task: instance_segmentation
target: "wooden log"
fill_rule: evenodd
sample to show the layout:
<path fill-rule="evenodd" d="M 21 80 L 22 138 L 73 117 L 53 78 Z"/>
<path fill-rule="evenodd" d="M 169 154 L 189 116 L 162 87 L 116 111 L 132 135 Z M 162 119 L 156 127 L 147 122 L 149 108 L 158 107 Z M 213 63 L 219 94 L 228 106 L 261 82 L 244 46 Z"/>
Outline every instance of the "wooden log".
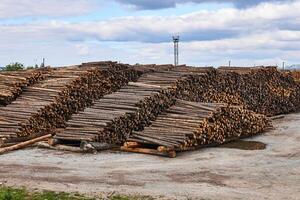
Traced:
<path fill-rule="evenodd" d="M 42 141 L 51 137 L 53 136 L 50 134 L 47 135 L 43 136 L 24 142 L 8 147 L 2 148 L 0 148 L 0 155 L 11 151 L 17 150 L 28 147 L 29 146 L 35 143 Z"/>
<path fill-rule="evenodd" d="M 59 144 L 60 141 L 56 139 L 52 138 L 49 138 L 47 141 L 49 145 L 54 146 L 58 144 Z"/>
<path fill-rule="evenodd" d="M 123 146 L 129 148 L 138 148 L 142 146 L 143 145 L 137 142 L 125 142 Z"/>
<path fill-rule="evenodd" d="M 138 148 L 129 148 L 122 146 L 121 149 L 122 151 L 138 153 L 153 155 L 169 157 L 170 158 L 174 158 L 176 157 L 176 153 L 175 151 L 165 152 L 160 152 L 156 150 L 152 149 Z"/>
<path fill-rule="evenodd" d="M 74 147 L 65 145 L 57 145 L 53 146 L 48 144 L 49 143 L 41 142 L 40 142 L 35 145 L 39 148 L 54 149 L 52 150 L 67 151 L 77 153 L 86 153 L 85 151 L 78 147 Z"/>

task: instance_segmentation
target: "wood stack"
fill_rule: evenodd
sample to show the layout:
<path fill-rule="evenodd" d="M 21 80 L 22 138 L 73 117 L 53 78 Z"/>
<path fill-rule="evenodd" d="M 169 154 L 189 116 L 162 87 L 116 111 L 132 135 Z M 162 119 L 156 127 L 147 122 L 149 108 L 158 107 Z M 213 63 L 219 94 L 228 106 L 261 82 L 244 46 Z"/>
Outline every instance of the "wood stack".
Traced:
<path fill-rule="evenodd" d="M 23 71 L 4 72 L 0 72 L 0 106 L 4 106 L 9 104 L 19 96 L 22 92 L 24 88 L 33 84 L 43 79 L 43 71 L 37 70 L 25 70 Z"/>
<path fill-rule="evenodd" d="M 97 101 L 89 108 L 72 116 L 72 119 L 68 121 L 66 129 L 60 130 L 54 137 L 62 142 L 70 141 L 74 142 L 89 141 L 96 141 L 105 143 L 122 144 L 127 138 L 133 130 L 141 130 L 144 126 L 149 125 L 150 121 L 155 119 L 158 114 L 175 103 L 175 97 L 179 90 L 180 90 L 186 87 L 180 85 L 186 83 L 184 80 L 189 78 L 190 74 L 203 74 L 212 69 L 203 68 L 165 67 L 167 66 L 161 67 L 155 66 L 153 71 L 145 74 L 140 77 L 137 82 L 131 82 L 126 86 L 122 88 L 117 92 L 105 96 Z"/>
<path fill-rule="evenodd" d="M 274 67 L 260 67 L 256 68 L 248 68 L 244 69 L 240 68 L 235 69 L 230 67 L 227 71 L 225 67 L 202 76 L 195 76 L 190 79 L 190 88 L 186 89 L 184 93 L 181 93 L 178 97 L 182 99 L 200 102 L 206 102 L 227 103 L 233 105 L 241 105 L 245 108 L 263 114 L 270 116 L 292 112 L 293 112 L 299 109 L 300 99 L 299 85 L 294 80 L 291 75 L 281 73 Z"/>
<path fill-rule="evenodd" d="M 263 67 L 258 67 L 260 66 L 254 67 L 241 67 L 233 66 L 235 67 L 231 66 L 233 67 L 224 66 L 220 66 L 219 68 L 218 66 L 218 71 L 228 72 L 232 72 L 240 74 L 246 74 L 251 73 L 252 70 L 255 70 L 259 68 L 265 68 Z"/>
<path fill-rule="evenodd" d="M 55 134 L 55 141 L 70 144 L 92 144 L 87 142 L 99 143 L 99 148 L 109 147 L 113 144 L 121 145 L 127 141 L 123 150 L 165 154 L 173 157 L 176 151 L 180 151 L 223 143 L 232 139 L 254 135 L 262 132 L 270 124 L 264 115 L 255 114 L 254 112 L 265 114 L 270 116 L 295 111 L 300 108 L 300 87 L 290 74 L 279 73 L 275 67 L 243 68 L 221 68 L 217 70 L 210 67 L 204 68 L 195 68 L 186 66 L 158 65 L 136 65 L 132 67 L 114 62 L 94 62 L 66 68 L 50 69 L 46 73 L 42 73 L 43 80 L 36 82 L 39 78 L 31 80 L 27 87 L 22 86 L 22 94 L 5 107 L 0 107 L 0 146 L 8 146 L 47 134 Z M 149 150 L 141 149 L 141 144 L 153 148 Z"/>
<path fill-rule="evenodd" d="M 111 93 L 127 83 L 128 81 L 136 79 L 139 75 L 137 71 L 125 65 L 109 62 L 101 63 L 97 65 L 93 66 L 85 64 L 78 66 L 66 68 L 61 68 L 53 69 L 44 80 L 32 86 L 25 88 L 22 95 L 9 105 L 0 109 L 0 142 L 5 143 L 13 143 L 23 141 L 42 135 L 50 133 L 57 127 L 63 127 L 72 114 L 81 110 L 90 105 L 93 101 L 102 97 L 103 95 Z"/>
<path fill-rule="evenodd" d="M 297 71 L 295 70 L 293 71 L 287 73 L 289 73 L 293 76 L 294 80 L 298 82 L 299 84 L 300 82 L 300 72 L 298 69 Z"/>
<path fill-rule="evenodd" d="M 260 115 L 248 110 L 245 110 L 240 107 L 229 106 L 225 104 L 209 103 L 200 103 L 178 100 L 177 100 L 175 105 L 171 107 L 157 117 L 157 119 L 152 122 L 150 126 L 146 127 L 141 131 L 134 131 L 130 136 L 122 149 L 126 151 L 137 152 L 145 148 L 152 148 L 151 153 L 152 155 L 156 150 L 158 154 L 165 153 L 169 156 L 174 155 L 173 151 L 181 151 L 190 150 L 203 147 L 220 144 L 243 137 L 248 137 L 262 133 L 262 132 L 271 125 L 268 120 L 264 115 Z M 142 153 L 146 153 L 148 151 L 143 150 Z"/>

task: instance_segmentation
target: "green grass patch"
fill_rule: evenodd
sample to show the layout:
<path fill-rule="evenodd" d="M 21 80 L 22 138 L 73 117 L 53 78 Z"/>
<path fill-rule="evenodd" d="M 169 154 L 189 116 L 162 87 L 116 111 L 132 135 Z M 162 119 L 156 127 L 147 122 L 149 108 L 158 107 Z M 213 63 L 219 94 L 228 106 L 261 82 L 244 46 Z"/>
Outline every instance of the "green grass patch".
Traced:
<path fill-rule="evenodd" d="M 18 189 L 20 188 L 14 188 L 3 186 L 4 187 L 0 187 L 0 200 L 95 200 L 92 198 L 88 198 L 78 194 L 60 193 L 53 192 L 49 191 L 37 192 L 29 192 L 25 189 L 24 188 Z"/>
<path fill-rule="evenodd" d="M 30 192 L 24 188 L 13 188 L 4 186 L 0 186 L 0 200 L 94 200 L 103 199 L 101 198 L 91 198 L 75 193 L 65 193 L 63 192 L 59 193 L 50 191 L 36 192 Z M 114 195 L 107 199 L 112 200 L 153 200 L 153 198 L 149 197 L 124 196 L 118 195 Z"/>

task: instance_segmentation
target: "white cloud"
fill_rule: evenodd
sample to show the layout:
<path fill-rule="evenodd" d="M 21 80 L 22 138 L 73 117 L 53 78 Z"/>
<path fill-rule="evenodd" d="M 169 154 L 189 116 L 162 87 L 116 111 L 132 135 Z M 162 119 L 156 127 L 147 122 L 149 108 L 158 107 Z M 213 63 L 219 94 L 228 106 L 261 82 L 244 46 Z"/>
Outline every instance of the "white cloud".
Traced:
<path fill-rule="evenodd" d="M 173 16 L 161 17 L 155 16 L 133 17 L 125 17 L 109 20 L 94 22 L 68 23 L 64 22 L 57 22 L 50 27 L 64 32 L 68 32 L 67 36 L 76 39 L 83 39 L 92 38 L 100 40 L 135 41 L 158 42 L 165 42 L 169 40 L 171 35 L 178 32 L 186 41 L 191 40 L 211 40 L 231 37 L 235 37 L 255 32 L 264 32 L 287 28 L 290 26 L 300 28 L 300 15 L 298 11 L 300 10 L 300 1 L 289 4 L 261 4 L 255 7 L 240 10 L 235 8 L 229 9 L 223 9 L 216 11 L 204 11 L 178 16 Z"/>
<path fill-rule="evenodd" d="M 88 46 L 84 44 L 76 44 L 75 47 L 77 49 L 78 55 L 83 56 L 89 55 L 90 54 L 90 50 Z"/>
<path fill-rule="evenodd" d="M 289 1 L 287 0 L 162 0 L 133 0 L 116 0 L 116 1 L 129 6 L 129 7 L 133 7 L 137 9 L 147 9 L 145 10 L 160 9 L 174 7 L 175 7 L 179 4 L 192 3 L 198 4 L 205 3 L 212 3 L 210 2 L 217 3 L 232 3 L 238 7 L 246 7 L 255 5 L 266 2 L 280 2 Z"/>
<path fill-rule="evenodd" d="M 77 15 L 86 13 L 94 8 L 96 5 L 94 0 L 1 0 L 0 5 L 0 19 L 7 19 L 19 17 L 30 16 L 54 16 L 52 17 L 62 16 Z"/>

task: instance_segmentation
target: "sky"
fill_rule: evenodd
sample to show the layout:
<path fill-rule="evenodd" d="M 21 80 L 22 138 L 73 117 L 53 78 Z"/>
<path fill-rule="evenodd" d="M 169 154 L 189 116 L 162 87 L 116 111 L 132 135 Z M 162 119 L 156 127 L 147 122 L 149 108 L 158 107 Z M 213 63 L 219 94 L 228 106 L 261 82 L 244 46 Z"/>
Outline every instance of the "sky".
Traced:
<path fill-rule="evenodd" d="M 88 61 L 111 60 L 132 64 L 167 63 L 173 63 L 173 52 L 172 35 L 180 35 L 180 56 L 179 63 L 195 66 L 215 66 L 228 65 L 229 59 L 234 66 L 269 65 L 294 64 L 300 63 L 300 0 L 161 0 L 41 0 L 0 0 L 0 66 L 4 66 L 12 62 L 20 62 L 28 66 L 41 63 L 44 57 L 47 65 L 58 66 L 77 64 Z"/>

